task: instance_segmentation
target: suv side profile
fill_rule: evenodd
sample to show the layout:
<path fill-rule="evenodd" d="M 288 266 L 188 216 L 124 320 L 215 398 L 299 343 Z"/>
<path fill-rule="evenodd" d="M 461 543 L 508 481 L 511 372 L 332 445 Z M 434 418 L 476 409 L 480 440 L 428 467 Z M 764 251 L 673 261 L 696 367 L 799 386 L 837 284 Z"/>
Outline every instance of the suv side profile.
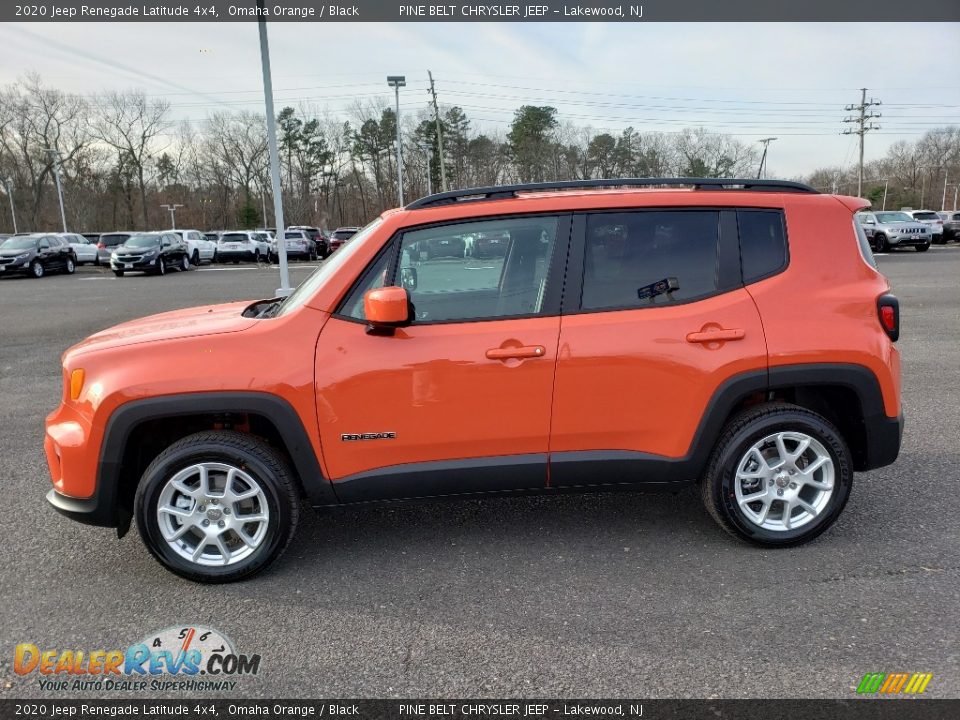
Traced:
<path fill-rule="evenodd" d="M 680 488 L 697 482 L 707 510 L 728 533 L 759 546 L 786 547 L 816 538 L 839 517 L 849 497 L 854 473 L 890 464 L 897 458 L 902 434 L 898 305 L 853 214 L 867 204 L 860 198 L 826 195 L 798 183 L 757 180 L 679 178 L 562 182 L 463 190 L 429 196 L 376 218 L 287 297 L 163 313 L 96 333 L 63 354 L 63 401 L 46 420 L 45 453 L 54 485 L 46 497 L 56 510 L 74 519 L 126 532 L 134 518 L 147 549 L 169 570 L 194 581 L 223 582 L 249 577 L 276 559 L 295 533 L 302 499 L 316 508 L 363 502 L 437 497 Z M 423 251 L 442 239 L 475 237 L 495 233 L 507 246 L 501 256 L 426 259 Z M 182 358 L 202 352 L 207 361 L 183 370 Z M 283 349 L 282 367 L 264 347 Z"/>
<path fill-rule="evenodd" d="M 933 236 L 929 226 L 915 219 L 908 213 L 901 211 L 878 211 L 874 212 L 859 212 L 856 216 L 857 221 L 862 228 L 872 248 L 879 252 L 887 252 L 899 247 L 914 247 L 917 252 L 926 252 L 930 247 Z"/>

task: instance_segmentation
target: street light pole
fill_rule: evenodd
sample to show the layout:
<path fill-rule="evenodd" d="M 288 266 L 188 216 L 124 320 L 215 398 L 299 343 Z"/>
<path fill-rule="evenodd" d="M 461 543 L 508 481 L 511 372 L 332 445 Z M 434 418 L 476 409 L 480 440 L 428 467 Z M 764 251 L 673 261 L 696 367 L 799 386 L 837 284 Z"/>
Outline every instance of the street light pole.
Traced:
<path fill-rule="evenodd" d="M 268 144 L 277 238 L 277 251 L 282 286 L 275 291 L 278 297 L 288 296 L 292 291 L 289 282 L 285 232 L 280 181 L 279 158 L 277 145 L 275 112 L 272 91 L 272 80 L 266 24 L 264 18 L 266 13 L 264 0 L 257 0 L 259 36 L 261 53 L 263 88 L 264 92 Z"/>
<path fill-rule="evenodd" d="M 886 210 L 886 206 L 888 191 L 889 178 L 885 179 L 885 183 L 883 201 L 883 205 L 882 210 Z"/>
<path fill-rule="evenodd" d="M 13 229 L 15 235 L 18 232 L 13 195 L 13 186 L 11 178 L 7 178 L 4 182 L 10 205 L 13 224 Z"/>
<path fill-rule="evenodd" d="M 169 211 L 171 218 L 171 229 L 176 230 L 176 224 L 175 220 L 176 210 L 180 208 L 185 206 L 181 204 L 161 204 L 160 207 L 165 209 Z"/>
<path fill-rule="evenodd" d="M 404 206 L 403 193 L 402 153 L 399 103 L 399 88 L 406 86 L 405 76 L 387 76 L 387 84 L 395 89 L 395 94 L 396 112 L 395 116 L 396 124 L 396 156 L 398 180 L 398 195 L 399 207 Z"/>
<path fill-rule="evenodd" d="M 65 212 L 64 201 L 59 171 L 57 164 L 60 160 L 60 154 L 58 150 L 51 148 L 47 148 L 46 152 L 50 153 L 56 157 L 52 165 L 52 169 L 54 174 L 56 187 L 58 194 L 63 232 L 68 233 Z"/>

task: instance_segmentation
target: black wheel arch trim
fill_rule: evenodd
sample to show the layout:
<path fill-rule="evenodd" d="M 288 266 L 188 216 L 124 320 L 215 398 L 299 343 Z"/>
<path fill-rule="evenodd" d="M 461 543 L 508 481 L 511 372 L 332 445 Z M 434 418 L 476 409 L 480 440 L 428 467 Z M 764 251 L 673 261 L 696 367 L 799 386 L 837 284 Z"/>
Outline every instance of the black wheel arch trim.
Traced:
<path fill-rule="evenodd" d="M 119 505 L 119 486 L 122 476 L 122 460 L 127 443 L 136 427 L 145 421 L 182 416 L 213 413 L 248 413 L 262 416 L 274 424 L 283 440 L 294 469 L 311 504 L 324 505 L 335 503 L 336 499 L 330 483 L 324 476 L 306 430 L 299 416 L 290 404 L 280 396 L 257 392 L 212 392 L 162 396 L 131 401 L 120 406 L 112 413 L 107 421 L 101 448 L 94 495 L 86 499 L 74 499 L 51 491 L 46 499 L 62 514 L 87 524 L 118 528 L 122 534 L 130 524 L 129 513 Z"/>

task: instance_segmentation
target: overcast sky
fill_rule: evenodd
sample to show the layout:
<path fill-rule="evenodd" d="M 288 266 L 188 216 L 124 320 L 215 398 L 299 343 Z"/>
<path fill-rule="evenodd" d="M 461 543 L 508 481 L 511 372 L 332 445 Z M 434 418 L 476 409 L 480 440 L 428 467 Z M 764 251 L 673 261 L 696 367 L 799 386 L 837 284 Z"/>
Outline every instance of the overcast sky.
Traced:
<path fill-rule="evenodd" d="M 401 91 L 401 113 L 421 111 L 427 100 L 427 70 L 433 70 L 441 105 L 460 105 L 480 131 L 505 133 L 514 109 L 524 103 L 556 106 L 561 120 L 616 132 L 630 125 L 641 131 L 670 131 L 699 126 L 733 134 L 748 142 L 772 135 L 769 170 L 781 176 L 805 175 L 818 167 L 855 162 L 856 136 L 841 136 L 845 105 L 859 102 L 861 86 L 882 102 L 882 130 L 867 135 L 867 160 L 879 157 L 897 139 L 916 139 L 928 128 L 960 122 L 960 24 L 745 24 L 493 23 L 451 24 L 409 23 L 375 24 L 274 23 L 269 25 L 276 104 L 309 102 L 327 107 L 331 115 L 345 115 L 354 98 L 393 103 L 385 75 L 405 73 L 409 86 Z M 82 94 L 135 87 L 170 100 L 176 117 L 201 121 L 212 110 L 243 109 L 263 111 L 257 25 L 252 23 L 94 23 L 6 24 L 0 27 L 0 85 L 36 71 L 51 86 Z"/>

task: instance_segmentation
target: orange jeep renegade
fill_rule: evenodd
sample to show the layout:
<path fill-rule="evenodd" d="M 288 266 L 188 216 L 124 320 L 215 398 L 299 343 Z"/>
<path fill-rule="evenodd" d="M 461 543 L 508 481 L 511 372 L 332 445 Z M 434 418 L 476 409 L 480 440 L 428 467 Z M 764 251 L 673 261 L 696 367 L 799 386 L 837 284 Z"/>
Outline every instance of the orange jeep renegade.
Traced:
<path fill-rule="evenodd" d="M 726 531 L 761 546 L 790 546 L 813 539 L 836 521 L 849 497 L 853 473 L 893 463 L 902 434 L 898 304 L 853 216 L 867 201 L 822 194 L 795 182 L 681 178 L 586 181 L 480 188 L 431 195 L 373 220 L 288 297 L 163 313 L 100 331 L 64 353 L 62 404 L 46 420 L 45 451 L 53 481 L 48 502 L 69 518 L 126 532 L 133 517 L 151 554 L 172 571 L 195 581 L 222 582 L 248 577 L 274 561 L 292 538 L 302 498 L 314 506 L 439 496 L 655 488 L 675 490 L 697 480 L 708 511 Z M 471 252 L 482 239 L 491 252 Z"/>

